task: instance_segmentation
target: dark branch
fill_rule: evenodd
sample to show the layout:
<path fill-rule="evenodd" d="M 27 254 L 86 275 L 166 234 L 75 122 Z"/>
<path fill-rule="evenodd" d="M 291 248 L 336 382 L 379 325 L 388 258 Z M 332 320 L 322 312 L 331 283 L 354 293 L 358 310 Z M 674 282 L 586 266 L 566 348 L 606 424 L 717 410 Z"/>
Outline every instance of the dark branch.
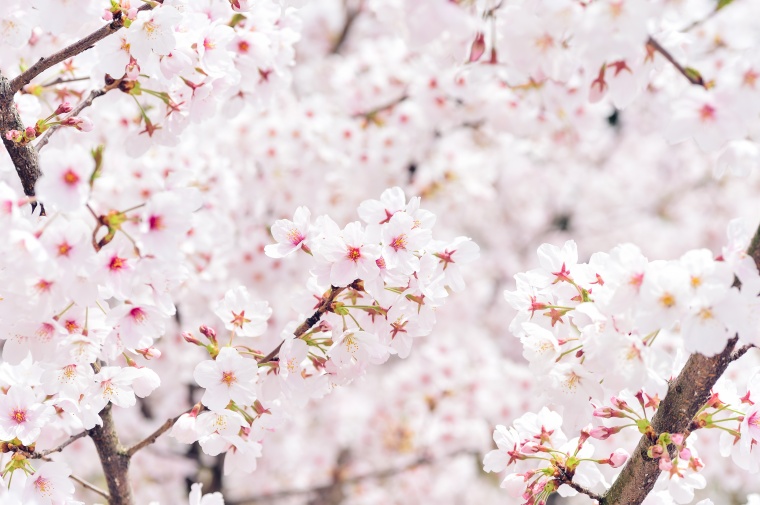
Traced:
<path fill-rule="evenodd" d="M 38 155 L 34 147 L 28 144 L 22 145 L 6 138 L 6 133 L 11 130 L 24 131 L 24 127 L 13 99 L 14 93 L 11 89 L 11 84 L 5 77 L 0 74 L 0 135 L 15 167 L 25 194 L 30 197 L 35 197 L 35 184 L 40 175 Z"/>
<path fill-rule="evenodd" d="M 24 72 L 10 81 L 10 85 L 11 95 L 19 91 L 34 78 L 44 71 L 51 67 L 83 52 L 94 46 L 94 44 L 121 29 L 124 25 L 124 20 L 121 15 L 113 21 L 63 49 L 45 58 L 41 58 Z M 144 11 L 153 9 L 153 5 L 147 2 L 137 10 Z"/>
<path fill-rule="evenodd" d="M 81 113 L 82 110 L 91 105 L 95 99 L 103 95 L 113 87 L 105 87 L 91 91 L 87 98 L 80 102 L 64 119 L 76 116 Z M 60 123 L 52 126 L 40 137 L 35 145 L 36 152 L 38 152 L 48 143 L 50 138 L 61 126 Z"/>
<path fill-rule="evenodd" d="M 650 36 L 645 44 L 656 52 L 658 52 L 669 62 L 691 83 L 706 88 L 708 87 L 699 73 L 692 69 L 683 67 L 660 43 Z"/>
<path fill-rule="evenodd" d="M 631 457 L 614 483 L 600 501 L 600 505 L 640 505 L 652 489 L 661 472 L 659 468 L 658 460 L 649 458 L 647 451 L 661 433 L 686 433 L 692 426 L 692 419 L 708 400 L 712 388 L 732 361 L 743 354 L 750 347 L 746 346 L 734 351 L 739 337 L 733 337 L 728 342 L 724 350 L 716 356 L 708 357 L 698 354 L 692 354 L 678 376 L 669 383 L 668 391 L 652 420 L 653 435 L 642 437 Z M 760 227 L 751 241 L 747 254 L 755 260 L 756 267 L 760 268 Z"/>
<path fill-rule="evenodd" d="M 448 459 L 463 455 L 468 455 L 479 456 L 474 451 L 460 450 L 436 459 L 424 455 L 402 466 L 396 467 L 360 474 L 342 479 L 337 482 L 340 484 L 353 484 L 368 480 L 376 479 L 381 480 L 389 478 L 421 466 L 433 464 Z M 253 505 L 263 502 L 284 499 L 289 497 L 323 493 L 333 488 L 337 484 L 333 482 L 329 484 L 303 489 L 293 489 L 255 496 L 238 500 L 225 500 L 225 505 Z"/>
<path fill-rule="evenodd" d="M 739 348 L 734 351 L 730 358 L 730 361 L 734 361 L 739 359 L 740 358 L 750 349 L 756 347 L 754 344 L 745 344 L 745 345 Z"/>
<path fill-rule="evenodd" d="M 137 452 L 143 448 L 154 443 L 161 435 L 173 427 L 173 426 L 184 413 L 169 419 L 165 422 L 150 435 L 143 440 L 134 445 L 128 449 L 125 452 L 128 457 L 132 457 Z"/>
<path fill-rule="evenodd" d="M 353 9 L 348 7 L 348 0 L 344 0 L 345 14 L 345 19 L 344 24 L 338 37 L 332 47 L 330 51 L 331 54 L 339 54 L 346 41 L 351 29 L 362 8 L 361 2 L 358 7 Z"/>
<path fill-rule="evenodd" d="M 88 435 L 88 431 L 84 431 L 72 436 L 64 442 L 57 447 L 40 452 L 39 453 L 35 452 L 29 456 L 33 459 L 37 459 L 44 458 L 49 455 L 55 453 L 60 452 L 69 445 L 75 441 Z"/>
<path fill-rule="evenodd" d="M 347 287 L 337 287 L 331 286 L 330 290 L 326 293 L 316 311 L 301 324 L 297 328 L 294 332 L 295 337 L 298 338 L 302 336 L 318 322 L 323 314 L 330 310 L 332 304 L 340 293 L 349 287 L 355 288 L 359 287 L 357 283 L 359 281 L 355 281 Z M 275 349 L 259 361 L 259 363 L 265 363 L 271 361 L 276 358 L 281 348 L 282 344 L 281 342 Z"/>
<path fill-rule="evenodd" d="M 117 435 L 111 411 L 110 402 L 100 413 L 103 424 L 92 429 L 88 432 L 94 443 L 99 456 L 106 480 L 109 494 L 109 505 L 132 505 L 132 494 L 128 476 L 130 458 L 122 447 Z"/>

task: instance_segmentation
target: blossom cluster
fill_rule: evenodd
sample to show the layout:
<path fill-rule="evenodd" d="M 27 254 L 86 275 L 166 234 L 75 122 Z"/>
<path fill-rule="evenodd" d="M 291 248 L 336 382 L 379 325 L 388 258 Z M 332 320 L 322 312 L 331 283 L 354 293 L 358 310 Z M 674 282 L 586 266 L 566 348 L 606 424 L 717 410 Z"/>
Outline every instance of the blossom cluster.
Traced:
<path fill-rule="evenodd" d="M 649 261 L 637 247 L 626 243 L 607 253 L 594 253 L 587 263 L 579 263 L 576 245 L 571 240 L 560 248 L 546 243 L 537 250 L 541 267 L 515 276 L 518 289 L 504 292 L 507 300 L 518 312 L 510 325 L 511 332 L 521 341 L 523 353 L 545 394 L 545 402 L 557 410 L 524 415 L 509 429 L 499 425 L 493 435 L 499 449 L 488 454 L 484 462 L 486 472 L 513 468 L 501 485 L 532 504 L 544 503 L 548 495 L 571 482 L 590 490 L 603 482 L 594 466 L 575 473 L 579 455 L 589 462 L 593 447 L 582 453 L 587 439 L 608 440 L 626 427 L 653 438 L 647 457 L 658 460 L 670 495 L 678 503 L 690 503 L 694 496 L 693 489 L 705 487 L 705 478 L 697 473 L 704 467 L 693 447 L 685 447 L 691 431 L 703 428 L 724 429 L 720 447 L 745 469 L 757 469 L 759 453 L 752 448 L 758 443 L 753 396 L 757 379 L 750 378 L 749 392 L 741 399 L 735 394 L 716 392 L 696 415 L 687 433 L 653 433 L 650 421 L 667 391 L 667 381 L 678 374 L 686 356 L 694 352 L 709 357 L 724 351 L 730 339 L 737 337 L 739 345 L 758 345 L 756 319 L 760 311 L 760 275 L 752 257 L 745 254 L 750 238 L 738 221 L 729 226 L 729 243 L 717 259 L 707 250 L 694 250 L 673 261 Z M 581 437 L 570 441 L 571 453 L 561 428 L 581 431 Z M 627 454 L 616 464 L 610 463 L 623 447 L 618 446 L 608 460 L 595 460 L 616 467 L 626 460 Z M 594 418 L 606 420 L 595 428 L 588 423 Z M 738 424 L 737 429 L 729 430 L 730 422 Z M 671 458 L 673 446 L 677 456 Z"/>
<path fill-rule="evenodd" d="M 244 286 L 228 291 L 215 310 L 230 338 L 208 326 L 202 326 L 203 341 L 185 332 L 186 341 L 205 348 L 212 358 L 195 366 L 194 379 L 205 390 L 199 404 L 189 413 L 181 415 L 171 434 L 184 443 L 199 441 L 204 453 L 214 456 L 226 452 L 225 472 L 250 472 L 256 468 L 256 458 L 261 457 L 261 440 L 291 412 L 304 407 L 308 400 L 321 398 L 335 388 L 352 382 L 363 375 L 370 364 L 383 364 L 393 355 L 406 359 L 416 338 L 431 334 L 438 310 L 448 296 L 448 291 L 465 289 L 460 268 L 477 258 L 479 247 L 466 236 L 447 241 L 433 240 L 434 214 L 420 208 L 420 197 L 407 200 L 400 187 L 385 190 L 379 200 L 364 201 L 357 210 L 363 222 L 354 221 L 341 228 L 328 216 L 319 216 L 312 225 L 308 208 L 298 207 L 292 220 L 277 220 L 270 230 L 277 243 L 265 247 L 266 254 L 277 259 L 301 251 L 311 256 L 314 262 L 309 283 L 317 311 L 302 324 L 290 323 L 282 330 L 283 342 L 272 352 L 266 355 L 246 339 L 262 335 L 272 311 L 266 302 L 254 301 Z"/>

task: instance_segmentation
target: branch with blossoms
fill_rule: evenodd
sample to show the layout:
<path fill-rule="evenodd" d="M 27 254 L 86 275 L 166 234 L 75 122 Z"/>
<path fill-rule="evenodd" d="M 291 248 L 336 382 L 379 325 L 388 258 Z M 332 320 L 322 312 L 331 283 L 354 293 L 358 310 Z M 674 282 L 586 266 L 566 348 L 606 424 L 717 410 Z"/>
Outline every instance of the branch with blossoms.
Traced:
<path fill-rule="evenodd" d="M 760 438 L 760 430 L 753 430 L 753 419 L 760 419 L 753 400 L 760 392 L 760 379 L 750 379 L 749 392 L 743 398 L 724 401 L 711 391 L 729 365 L 756 345 L 756 333 L 750 315 L 760 307 L 755 286 L 760 282 L 760 227 L 752 237 L 736 242 L 716 260 L 708 250 L 689 251 L 678 261 L 649 263 L 633 245 L 619 246 L 609 254 L 596 256 L 589 264 L 578 264 L 575 243 L 569 242 L 561 249 L 546 244 L 538 249 L 542 268 L 516 276 L 519 290 L 504 295 L 520 313 L 509 327 L 519 336 L 531 368 L 547 386 L 550 400 L 561 406 L 560 413 L 544 409 L 538 414 L 526 414 L 509 429 L 498 425 L 493 437 L 498 447 L 484 459 L 485 471 L 498 471 L 514 467 L 501 486 L 531 498 L 530 503 L 541 504 L 564 485 L 593 498 L 601 505 L 640 505 L 663 473 L 685 489 L 690 486 L 685 476 L 697 473 L 704 466 L 687 443 L 691 431 L 704 428 L 719 428 L 731 436 L 738 462 Z M 661 334 L 674 334 L 690 356 L 676 377 L 667 382 L 667 392 L 659 382 L 652 382 L 632 396 L 627 389 L 632 377 L 638 377 L 656 350 L 655 343 Z M 607 460 L 591 460 L 592 447 L 583 446 L 589 437 L 604 440 L 626 428 L 636 428 L 642 436 L 631 456 L 613 453 Z M 560 427 L 564 424 L 575 426 L 584 418 L 577 405 L 607 394 L 612 394 L 612 407 L 595 407 L 594 418 L 623 420 L 625 424 L 584 428 L 578 441 L 567 441 Z M 601 481 L 594 467 L 578 466 L 582 460 L 624 468 L 604 494 L 592 490 Z M 612 359 L 618 364 L 614 378 L 604 373 Z M 727 428 L 724 423 L 740 423 L 737 429 Z M 745 251 L 734 244 L 748 244 Z M 647 387 L 660 391 L 649 395 Z M 572 480 L 580 474 L 582 481 Z"/>
<path fill-rule="evenodd" d="M 138 12 L 150 10 L 164 0 L 153 0 L 130 12 L 119 9 L 112 13 L 112 21 L 106 25 L 48 57 L 41 58 L 21 74 L 11 80 L 9 85 L 11 94 L 15 94 L 40 74 L 49 68 L 91 48 L 99 41 L 115 33 L 127 25 L 130 21 L 136 17 Z"/>

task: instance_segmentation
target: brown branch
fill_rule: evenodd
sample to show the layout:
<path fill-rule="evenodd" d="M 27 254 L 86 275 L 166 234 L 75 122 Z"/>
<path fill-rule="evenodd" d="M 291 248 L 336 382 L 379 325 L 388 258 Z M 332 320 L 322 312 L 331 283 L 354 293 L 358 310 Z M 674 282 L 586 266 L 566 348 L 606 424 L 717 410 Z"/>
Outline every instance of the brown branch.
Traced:
<path fill-rule="evenodd" d="M 88 435 L 88 431 L 84 431 L 72 436 L 64 442 L 57 447 L 39 452 L 34 452 L 29 456 L 33 459 L 39 459 L 44 458 L 49 455 L 55 453 L 60 452 L 69 445 L 75 441 Z"/>
<path fill-rule="evenodd" d="M 707 88 L 707 86 L 702 77 L 699 73 L 692 69 L 683 67 L 660 43 L 650 36 L 647 40 L 646 45 L 663 56 L 669 62 L 692 84 Z"/>
<path fill-rule="evenodd" d="M 73 109 L 70 112 L 64 119 L 78 115 L 82 110 L 91 105 L 95 99 L 103 95 L 114 87 L 106 86 L 106 87 L 94 90 L 91 91 L 87 98 L 83 100 Z M 49 142 L 50 138 L 61 126 L 59 123 L 50 127 L 38 140 L 35 145 L 36 152 L 38 152 Z"/>
<path fill-rule="evenodd" d="M 103 424 L 87 431 L 95 444 L 101 463 L 107 483 L 109 498 L 108 505 L 132 505 L 133 501 L 128 476 L 130 458 L 121 445 L 116 432 L 111 410 L 110 402 L 100 413 Z"/>
<path fill-rule="evenodd" d="M 137 452 L 143 448 L 154 443 L 161 435 L 173 427 L 173 426 L 184 413 L 169 419 L 165 422 L 150 435 L 141 441 L 127 449 L 125 453 L 128 457 L 132 457 Z"/>
<path fill-rule="evenodd" d="M 383 480 L 424 465 L 429 465 L 433 464 L 462 455 L 468 455 L 479 456 L 476 452 L 465 450 L 459 450 L 435 459 L 424 455 L 404 465 L 365 473 L 346 478 L 339 479 L 337 483 L 342 484 L 353 484 L 372 479 Z M 305 489 L 292 489 L 235 500 L 225 500 L 225 505 L 253 505 L 261 502 L 278 500 L 296 496 L 323 493 L 333 488 L 337 482 L 332 483 Z"/>
<path fill-rule="evenodd" d="M 124 18 L 119 16 L 113 21 L 72 44 L 45 58 L 41 58 L 34 64 L 21 74 L 10 81 L 10 88 L 12 95 L 19 91 L 34 78 L 44 71 L 51 67 L 83 52 L 91 48 L 99 41 L 123 28 L 124 24 Z M 154 5 L 150 3 L 146 3 L 137 10 L 144 11 L 153 9 Z M 163 0 L 156 0 L 160 2 Z"/>
<path fill-rule="evenodd" d="M 52 81 L 39 85 L 42 87 L 51 87 L 60 84 L 66 84 L 76 82 L 86 81 L 92 79 L 89 77 L 80 77 L 70 78 L 58 77 Z M 23 93 L 24 89 L 21 90 Z"/>
<path fill-rule="evenodd" d="M 33 197 L 35 194 L 35 184 L 40 175 L 38 155 L 34 147 L 28 144 L 22 145 L 6 138 L 6 133 L 11 130 L 24 131 L 24 127 L 13 99 L 14 92 L 12 91 L 10 82 L 0 73 L 0 134 L 5 147 L 14 165 L 26 196 Z"/>
<path fill-rule="evenodd" d="M 99 495 L 104 498 L 110 502 L 110 498 L 109 494 L 101 489 L 85 480 L 74 475 L 70 475 L 69 478 L 75 482 L 76 482 L 85 488 Z"/>
<path fill-rule="evenodd" d="M 571 480 L 563 483 L 571 487 L 579 493 L 584 494 L 588 496 L 592 499 L 598 501 L 596 502 L 601 503 L 602 498 L 603 497 L 577 484 Z"/>
<path fill-rule="evenodd" d="M 348 7 L 348 0 L 344 0 L 345 16 L 345 20 L 340 33 L 333 45 L 330 51 L 331 54 L 339 54 L 346 41 L 351 29 L 363 6 L 363 0 L 356 9 L 352 9 Z"/>
<path fill-rule="evenodd" d="M 698 354 L 692 354 L 677 377 L 669 383 L 667 392 L 652 420 L 653 435 L 642 436 L 635 450 L 616 480 L 600 501 L 600 505 L 640 505 L 652 489 L 661 472 L 659 468 L 658 460 L 649 458 L 646 453 L 661 433 L 685 433 L 690 429 L 693 418 L 709 398 L 711 389 L 737 354 L 741 355 L 745 346 L 734 352 L 738 337 L 733 337 L 728 342 L 724 350 L 716 356 L 708 357 Z M 756 267 L 760 268 L 760 227 L 750 243 L 747 254 L 755 260 Z"/>
<path fill-rule="evenodd" d="M 333 285 L 323 297 L 316 311 L 302 323 L 298 326 L 294 332 L 295 337 L 298 338 L 302 336 L 318 322 L 323 314 L 331 309 L 331 305 L 339 294 L 349 287 L 356 289 L 360 288 L 357 280 L 345 287 L 334 287 Z M 283 343 L 282 341 L 276 348 L 263 358 L 259 360 L 259 363 L 265 363 L 273 360 L 278 355 Z"/>
<path fill-rule="evenodd" d="M 754 344 L 746 344 L 741 347 L 735 350 L 732 354 L 730 358 L 730 361 L 734 361 L 739 359 L 740 358 L 750 349 L 756 347 Z"/>

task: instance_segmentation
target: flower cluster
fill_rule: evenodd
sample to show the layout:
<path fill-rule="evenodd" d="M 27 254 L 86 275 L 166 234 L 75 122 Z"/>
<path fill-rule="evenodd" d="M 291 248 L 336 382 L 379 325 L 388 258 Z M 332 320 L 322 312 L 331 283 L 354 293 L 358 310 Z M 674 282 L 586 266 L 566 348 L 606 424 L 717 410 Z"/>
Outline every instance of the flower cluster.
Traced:
<path fill-rule="evenodd" d="M 271 228 L 272 235 L 278 242 L 265 247 L 266 254 L 276 259 L 302 251 L 311 256 L 314 264 L 308 284 L 316 300 L 315 313 L 299 326 L 288 325 L 283 331 L 284 341 L 272 352 L 266 355 L 238 337 L 260 337 L 272 312 L 267 303 L 254 301 L 244 286 L 229 291 L 215 309 L 230 337 L 223 337 L 207 325 L 201 327 L 205 342 L 186 332 L 184 340 L 207 349 L 212 359 L 199 363 L 194 372 L 195 382 L 205 390 L 200 403 L 189 413 L 182 416 L 172 430 L 173 436 L 185 443 L 199 442 L 205 453 L 215 455 L 226 452 L 225 472 L 255 470 L 264 436 L 292 406 L 302 407 L 309 399 L 320 398 L 337 386 L 348 384 L 364 374 L 369 364 L 382 364 L 393 355 L 406 359 L 416 338 L 430 334 L 436 319 L 435 313 L 448 295 L 448 290 L 463 289 L 460 267 L 476 259 L 480 248 L 467 237 L 458 237 L 450 241 L 433 240 L 432 230 L 436 216 L 420 207 L 420 197 L 407 200 L 402 190 L 397 187 L 384 191 L 379 200 L 364 201 L 357 211 L 364 222 L 354 221 L 341 228 L 327 216 L 321 216 L 311 223 L 309 210 L 301 206 L 296 211 L 293 220 L 278 220 Z"/>

